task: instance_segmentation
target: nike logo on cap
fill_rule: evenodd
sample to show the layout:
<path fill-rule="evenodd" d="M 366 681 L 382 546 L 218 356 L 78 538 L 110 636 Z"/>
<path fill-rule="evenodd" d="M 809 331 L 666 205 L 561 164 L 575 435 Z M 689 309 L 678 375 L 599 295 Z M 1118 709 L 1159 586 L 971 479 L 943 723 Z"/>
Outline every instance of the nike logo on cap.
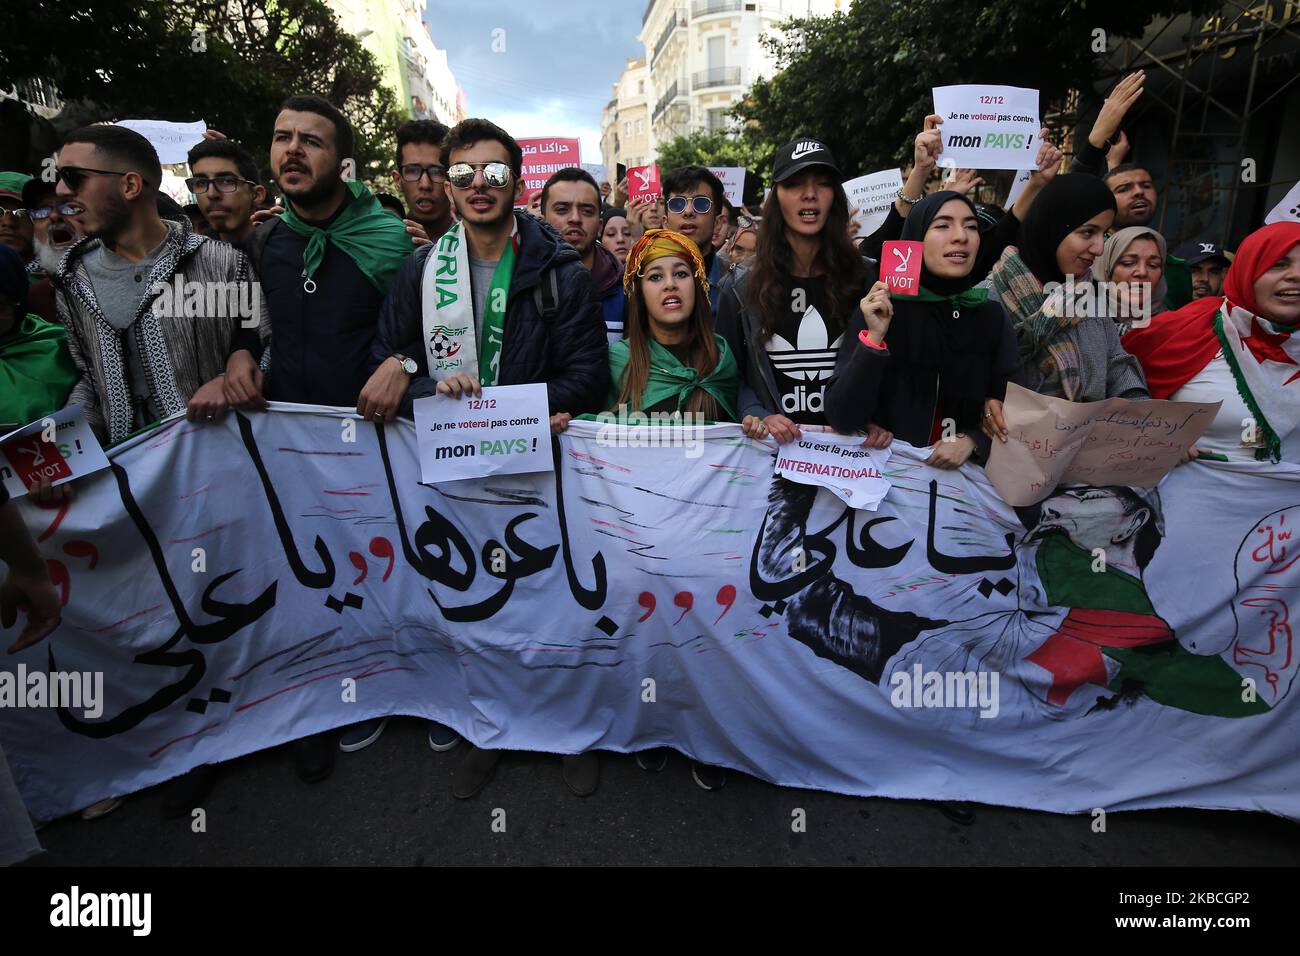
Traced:
<path fill-rule="evenodd" d="M 812 152 L 824 149 L 823 145 L 815 141 L 802 141 L 796 145 L 792 153 L 791 159 L 796 160 Z"/>

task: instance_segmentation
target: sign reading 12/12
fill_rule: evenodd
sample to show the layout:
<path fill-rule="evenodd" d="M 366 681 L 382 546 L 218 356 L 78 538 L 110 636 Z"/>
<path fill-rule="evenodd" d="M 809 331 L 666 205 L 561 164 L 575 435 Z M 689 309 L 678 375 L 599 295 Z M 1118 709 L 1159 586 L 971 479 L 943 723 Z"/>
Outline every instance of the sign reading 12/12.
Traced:
<path fill-rule="evenodd" d="M 1037 90 L 1006 86 L 957 85 L 933 88 L 934 110 L 943 120 L 940 130 L 943 144 L 940 165 L 979 169 L 1033 169 L 1036 165 L 1039 125 L 1039 94 Z"/>
<path fill-rule="evenodd" d="M 500 474 L 517 474 L 552 470 L 552 465 L 548 402 L 545 384 L 485 387 L 481 397 L 458 400 L 443 396 L 424 397 L 414 403 L 422 480 L 427 484 Z"/>

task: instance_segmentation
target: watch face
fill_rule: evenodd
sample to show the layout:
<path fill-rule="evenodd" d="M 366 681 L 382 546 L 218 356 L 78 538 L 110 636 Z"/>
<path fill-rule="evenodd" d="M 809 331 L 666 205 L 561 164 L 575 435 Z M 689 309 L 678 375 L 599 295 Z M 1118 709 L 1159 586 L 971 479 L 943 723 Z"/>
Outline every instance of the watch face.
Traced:
<path fill-rule="evenodd" d="M 407 374 L 414 375 L 418 370 L 418 364 L 411 358 L 407 357 L 402 360 L 402 367 Z"/>

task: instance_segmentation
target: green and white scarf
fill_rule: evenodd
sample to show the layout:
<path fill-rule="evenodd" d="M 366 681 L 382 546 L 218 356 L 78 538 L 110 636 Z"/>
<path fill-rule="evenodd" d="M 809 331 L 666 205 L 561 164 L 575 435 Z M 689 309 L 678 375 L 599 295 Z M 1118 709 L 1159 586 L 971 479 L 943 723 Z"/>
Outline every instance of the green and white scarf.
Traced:
<path fill-rule="evenodd" d="M 480 349 L 476 335 L 468 247 L 460 222 L 455 223 L 438 241 L 432 253 L 427 257 L 422 274 L 422 313 L 424 340 L 429 375 L 437 382 L 459 372 L 466 372 L 476 377 L 483 386 L 494 386 L 498 378 L 508 296 L 518 245 L 518 229 L 516 220 L 510 242 L 506 244 L 493 275 L 489 292 L 486 298 L 482 325 L 484 341 Z"/>

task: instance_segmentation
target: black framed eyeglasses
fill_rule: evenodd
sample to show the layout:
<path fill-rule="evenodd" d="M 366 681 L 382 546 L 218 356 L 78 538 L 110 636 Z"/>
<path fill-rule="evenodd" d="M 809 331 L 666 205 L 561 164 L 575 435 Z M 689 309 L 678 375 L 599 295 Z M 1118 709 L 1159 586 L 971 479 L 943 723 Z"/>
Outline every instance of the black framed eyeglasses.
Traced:
<path fill-rule="evenodd" d="M 128 174 L 124 171 L 115 171 L 73 166 L 67 166 L 56 169 L 56 181 L 61 181 L 74 191 L 78 190 L 88 176 L 93 174 L 98 175 L 106 175 L 123 176 Z"/>
<path fill-rule="evenodd" d="M 462 189 L 470 187 L 474 181 L 476 169 L 482 169 L 485 184 L 493 188 L 503 188 L 509 185 L 512 170 L 506 163 L 495 161 L 482 163 L 454 163 L 447 171 L 447 178 L 454 187 Z"/>
<path fill-rule="evenodd" d="M 257 186 L 258 184 L 240 177 L 225 175 L 214 177 L 192 177 L 185 180 L 186 187 L 197 196 L 205 193 L 214 185 L 218 192 L 225 194 L 233 193 L 241 185 Z"/>
<path fill-rule="evenodd" d="M 85 210 L 81 206 L 69 203 L 59 204 L 59 205 L 34 208 L 26 211 L 29 217 L 36 222 L 46 219 L 56 211 L 62 216 L 69 217 L 81 214 Z"/>
<path fill-rule="evenodd" d="M 680 214 L 686 210 L 688 203 L 692 206 L 696 214 L 703 215 L 708 213 L 713 207 L 713 202 L 709 197 L 697 195 L 693 197 L 675 196 L 668 199 L 666 206 L 669 213 Z"/>
<path fill-rule="evenodd" d="M 427 174 L 431 183 L 435 185 L 447 181 L 447 169 L 439 164 L 422 165 L 413 163 L 402 165 L 399 170 L 402 179 L 408 182 L 416 183 Z"/>
<path fill-rule="evenodd" d="M 0 221 L 10 218 L 20 222 L 24 220 L 30 219 L 30 211 L 23 208 L 7 209 L 0 206 Z"/>

